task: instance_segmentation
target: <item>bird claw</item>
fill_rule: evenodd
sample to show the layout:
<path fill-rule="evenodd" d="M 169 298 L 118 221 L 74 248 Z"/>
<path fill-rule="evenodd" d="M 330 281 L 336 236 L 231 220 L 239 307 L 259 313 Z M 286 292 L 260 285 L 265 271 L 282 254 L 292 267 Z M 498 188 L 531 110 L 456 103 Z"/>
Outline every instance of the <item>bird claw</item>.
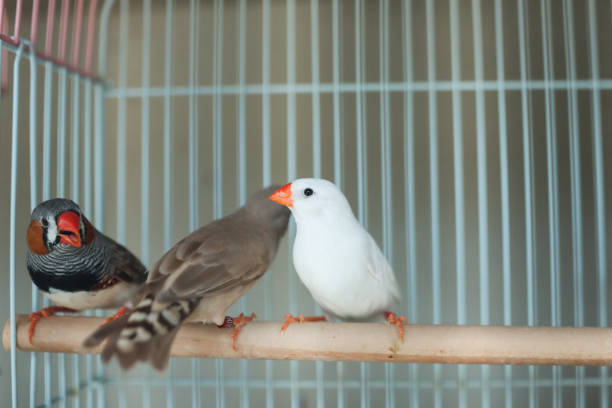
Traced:
<path fill-rule="evenodd" d="M 28 321 L 30 321 L 29 334 L 28 339 L 29 337 L 29 343 L 32 344 L 33 342 L 33 337 L 35 329 L 35 327 L 38 322 L 43 315 L 41 314 L 35 313 L 31 313 L 28 317 Z"/>
<path fill-rule="evenodd" d="M 281 328 L 281 333 L 284 332 L 289 325 L 296 322 L 301 323 L 306 321 L 310 322 L 323 321 L 327 320 L 325 316 L 310 316 L 306 317 L 302 314 L 296 317 L 289 313 L 284 316 L 285 321 Z"/>
<path fill-rule="evenodd" d="M 130 312 L 130 308 L 128 308 L 124 306 L 121 306 L 115 314 L 111 316 L 104 320 L 102 324 L 99 326 L 104 326 L 112 321 L 117 319 L 127 313 Z"/>
<path fill-rule="evenodd" d="M 298 318 L 293 317 L 291 314 L 287 314 L 283 317 L 285 320 L 285 321 L 282 326 L 280 331 L 282 332 L 280 333 L 284 332 L 289 325 L 295 322 L 300 322 L 300 318 L 303 321 L 304 316 L 302 315 Z"/>
<path fill-rule="evenodd" d="M 399 335 L 402 342 L 404 341 L 404 324 L 407 324 L 407 320 L 405 316 L 403 315 L 399 316 L 392 312 L 385 312 L 385 317 L 388 323 L 396 326 L 398 330 Z"/>
<path fill-rule="evenodd" d="M 223 325 L 217 327 L 232 327 L 234 328 L 233 332 L 231 336 L 232 342 L 232 347 L 235 351 L 239 350 L 236 344 L 238 334 L 239 334 L 243 326 L 252 321 L 256 316 L 254 312 L 248 317 L 242 313 L 237 317 L 226 317 Z"/>
<path fill-rule="evenodd" d="M 30 344 L 34 343 L 33 342 L 33 337 L 35 330 L 36 325 L 41 318 L 47 318 L 57 313 L 62 312 L 67 312 L 72 313 L 76 312 L 76 310 L 61 306 L 51 306 L 44 308 L 37 312 L 33 312 L 29 314 L 27 321 L 31 322 L 30 323 L 29 332 L 28 330 Z"/>

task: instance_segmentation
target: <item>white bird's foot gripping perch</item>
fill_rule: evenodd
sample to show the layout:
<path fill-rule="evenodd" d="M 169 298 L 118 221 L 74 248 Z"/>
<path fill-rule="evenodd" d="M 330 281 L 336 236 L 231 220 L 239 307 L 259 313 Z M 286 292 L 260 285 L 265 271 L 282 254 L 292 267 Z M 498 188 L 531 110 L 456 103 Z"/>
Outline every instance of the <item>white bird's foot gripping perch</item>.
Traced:
<path fill-rule="evenodd" d="M 385 311 L 384 314 L 385 318 L 389 324 L 395 325 L 397 327 L 400 338 L 403 343 L 404 340 L 404 324 L 407 324 L 407 320 L 405 316 L 403 315 L 399 316 L 394 313 L 389 311 Z"/>
<path fill-rule="evenodd" d="M 301 314 L 297 317 L 295 317 L 291 314 L 286 314 L 284 317 L 285 321 L 281 328 L 280 332 L 284 332 L 287 328 L 287 327 L 293 323 L 298 322 L 298 323 L 309 322 L 325 321 L 327 320 L 325 316 L 305 316 Z"/>

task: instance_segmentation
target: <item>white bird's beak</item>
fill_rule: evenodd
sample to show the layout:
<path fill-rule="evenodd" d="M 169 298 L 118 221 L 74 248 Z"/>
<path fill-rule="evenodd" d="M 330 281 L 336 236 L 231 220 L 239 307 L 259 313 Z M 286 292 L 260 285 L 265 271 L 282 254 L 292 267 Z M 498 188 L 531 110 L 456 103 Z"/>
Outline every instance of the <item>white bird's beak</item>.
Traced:
<path fill-rule="evenodd" d="M 269 199 L 280 204 L 288 207 L 292 207 L 293 205 L 292 195 L 291 188 L 292 183 L 288 183 L 279 189 L 269 196 Z"/>

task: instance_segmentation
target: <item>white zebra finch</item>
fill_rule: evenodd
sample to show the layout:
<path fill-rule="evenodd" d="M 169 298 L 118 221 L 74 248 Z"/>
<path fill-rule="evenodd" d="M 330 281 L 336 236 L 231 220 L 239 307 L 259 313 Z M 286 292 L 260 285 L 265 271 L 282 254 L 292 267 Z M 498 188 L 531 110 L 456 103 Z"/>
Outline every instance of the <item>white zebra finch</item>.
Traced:
<path fill-rule="evenodd" d="M 293 260 L 296 272 L 315 300 L 327 315 L 345 320 L 369 320 L 383 317 L 390 323 L 396 326 L 403 342 L 405 317 L 394 314 L 389 309 L 401 299 L 394 272 L 372 237 L 357 221 L 345 196 L 333 183 L 322 179 L 299 179 L 284 186 L 271 195 L 270 199 L 290 208 L 295 219 L 297 229 L 293 249 Z M 297 318 L 287 314 L 281 332 L 294 322 L 325 320 L 324 316 L 306 317 L 301 315 Z"/>

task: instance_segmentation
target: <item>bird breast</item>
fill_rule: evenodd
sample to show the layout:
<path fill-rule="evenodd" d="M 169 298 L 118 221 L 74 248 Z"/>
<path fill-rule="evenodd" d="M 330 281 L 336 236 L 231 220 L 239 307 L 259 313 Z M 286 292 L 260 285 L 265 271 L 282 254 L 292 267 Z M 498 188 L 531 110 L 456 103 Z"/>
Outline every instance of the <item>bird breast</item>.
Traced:
<path fill-rule="evenodd" d="M 109 287 L 94 291 L 84 291 L 70 292 L 51 288 L 49 293 L 44 293 L 53 303 L 76 310 L 84 310 L 96 308 L 114 308 L 126 305 L 136 296 L 139 285 L 125 282 L 120 282 Z"/>
<path fill-rule="evenodd" d="M 109 257 L 107 248 L 102 245 L 86 245 L 77 249 L 65 244 L 58 244 L 53 251 L 46 255 L 39 255 L 28 251 L 26 262 L 28 271 L 32 280 L 38 288 L 45 292 L 56 289 L 68 292 L 86 291 L 102 280 L 108 271 Z"/>
<path fill-rule="evenodd" d="M 320 306 L 342 318 L 364 318 L 388 308 L 393 302 L 388 290 L 381 281 L 375 278 L 367 269 L 371 265 L 368 234 L 362 229 L 346 229 L 340 233 L 328 228 L 324 234 L 308 227 L 302 229 L 299 225 L 294 245 L 293 258 L 296 272 L 315 300 Z"/>

